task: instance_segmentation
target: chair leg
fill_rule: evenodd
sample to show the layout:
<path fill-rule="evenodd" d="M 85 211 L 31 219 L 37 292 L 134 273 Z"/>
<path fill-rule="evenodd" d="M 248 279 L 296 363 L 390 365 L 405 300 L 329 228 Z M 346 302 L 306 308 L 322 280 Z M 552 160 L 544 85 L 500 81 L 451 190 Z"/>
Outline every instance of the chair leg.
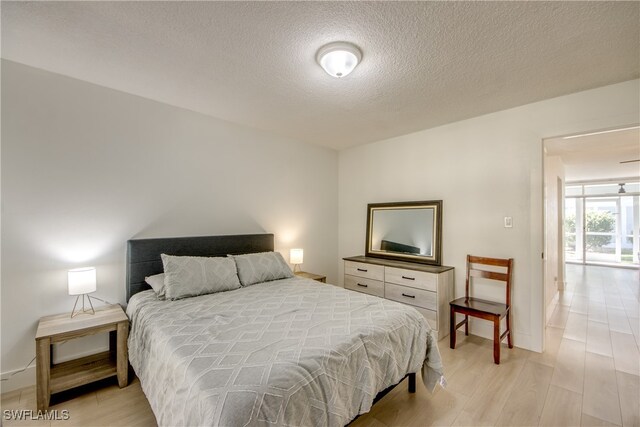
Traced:
<path fill-rule="evenodd" d="M 500 363 L 500 321 L 499 317 L 495 317 L 497 318 L 494 318 L 494 349 L 493 353 L 494 357 L 494 363 L 499 365 Z"/>
<path fill-rule="evenodd" d="M 469 334 L 469 319 L 468 315 L 465 315 L 465 336 L 468 336 Z"/>
<path fill-rule="evenodd" d="M 455 349 L 456 343 L 456 328 L 455 315 L 455 311 L 452 306 L 450 309 L 450 347 L 451 349 Z"/>
<path fill-rule="evenodd" d="M 506 319 L 506 325 L 508 333 L 507 335 L 508 341 L 508 346 L 510 349 L 513 348 L 512 337 L 511 329 L 510 310 L 507 312 Z"/>
<path fill-rule="evenodd" d="M 416 373 L 411 373 L 409 374 L 408 375 L 408 392 L 411 393 L 415 393 L 416 391 Z"/>

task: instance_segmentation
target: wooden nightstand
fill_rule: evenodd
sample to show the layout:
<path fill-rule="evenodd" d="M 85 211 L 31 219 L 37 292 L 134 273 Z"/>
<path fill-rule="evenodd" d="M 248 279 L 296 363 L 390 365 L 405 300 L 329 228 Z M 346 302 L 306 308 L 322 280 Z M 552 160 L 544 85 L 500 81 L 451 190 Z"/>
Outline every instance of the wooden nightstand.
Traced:
<path fill-rule="evenodd" d="M 94 315 L 81 315 L 71 318 L 69 313 L 44 317 L 39 320 L 36 337 L 37 410 L 46 410 L 49 406 L 51 394 L 116 375 L 121 388 L 126 386 L 128 382 L 128 359 L 127 342 L 129 323 L 127 316 L 118 304 L 97 308 Z M 53 365 L 52 360 L 52 344 L 102 332 L 110 332 L 110 350 L 105 352 Z"/>
<path fill-rule="evenodd" d="M 326 283 L 326 276 L 316 274 L 307 272 L 300 271 L 293 273 L 297 276 L 306 278 L 318 281 L 324 283 Z"/>

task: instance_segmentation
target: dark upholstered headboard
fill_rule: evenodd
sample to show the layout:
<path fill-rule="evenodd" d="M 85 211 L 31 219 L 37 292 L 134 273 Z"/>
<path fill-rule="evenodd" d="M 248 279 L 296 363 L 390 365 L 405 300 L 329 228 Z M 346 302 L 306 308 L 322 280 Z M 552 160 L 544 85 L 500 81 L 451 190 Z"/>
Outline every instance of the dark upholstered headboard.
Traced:
<path fill-rule="evenodd" d="M 162 253 L 179 256 L 205 256 L 210 257 L 273 251 L 274 247 L 274 234 L 251 234 L 245 235 L 211 236 L 145 239 L 129 240 L 127 244 L 126 302 L 135 294 L 151 287 L 145 281 L 145 277 L 164 272 L 161 257 Z"/>

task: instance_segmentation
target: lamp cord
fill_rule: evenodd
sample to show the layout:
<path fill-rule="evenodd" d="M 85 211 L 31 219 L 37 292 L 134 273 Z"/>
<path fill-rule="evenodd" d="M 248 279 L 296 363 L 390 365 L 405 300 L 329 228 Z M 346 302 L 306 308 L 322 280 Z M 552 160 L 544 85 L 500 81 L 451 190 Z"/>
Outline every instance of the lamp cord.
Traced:
<path fill-rule="evenodd" d="M 35 360 L 37 358 L 34 356 L 28 364 L 22 369 L 14 372 L 7 376 L 6 378 L 0 379 L 0 381 L 8 381 L 10 378 L 19 373 L 26 371 Z"/>
<path fill-rule="evenodd" d="M 15 371 L 10 374 L 5 378 L 0 379 L 0 381 L 7 381 L 15 375 L 23 372 L 27 370 L 35 360 L 37 356 L 34 356 L 27 364 L 25 367 L 17 371 Z M 112 304 L 112 303 L 103 299 L 93 296 L 92 297 L 92 298 L 105 303 L 108 304 Z M 61 345 L 65 344 L 68 340 L 66 340 L 56 344 Z"/>
<path fill-rule="evenodd" d="M 108 301 L 94 296 L 89 296 L 92 298 L 107 304 L 111 305 L 114 304 Z"/>

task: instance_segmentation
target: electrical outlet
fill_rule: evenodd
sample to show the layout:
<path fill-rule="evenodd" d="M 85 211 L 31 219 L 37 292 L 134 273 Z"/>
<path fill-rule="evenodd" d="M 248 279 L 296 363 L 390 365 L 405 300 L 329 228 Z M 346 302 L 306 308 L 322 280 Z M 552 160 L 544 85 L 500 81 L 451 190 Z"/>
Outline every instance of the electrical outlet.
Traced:
<path fill-rule="evenodd" d="M 513 226 L 512 217 L 504 217 L 504 227 L 507 228 L 512 228 Z"/>

